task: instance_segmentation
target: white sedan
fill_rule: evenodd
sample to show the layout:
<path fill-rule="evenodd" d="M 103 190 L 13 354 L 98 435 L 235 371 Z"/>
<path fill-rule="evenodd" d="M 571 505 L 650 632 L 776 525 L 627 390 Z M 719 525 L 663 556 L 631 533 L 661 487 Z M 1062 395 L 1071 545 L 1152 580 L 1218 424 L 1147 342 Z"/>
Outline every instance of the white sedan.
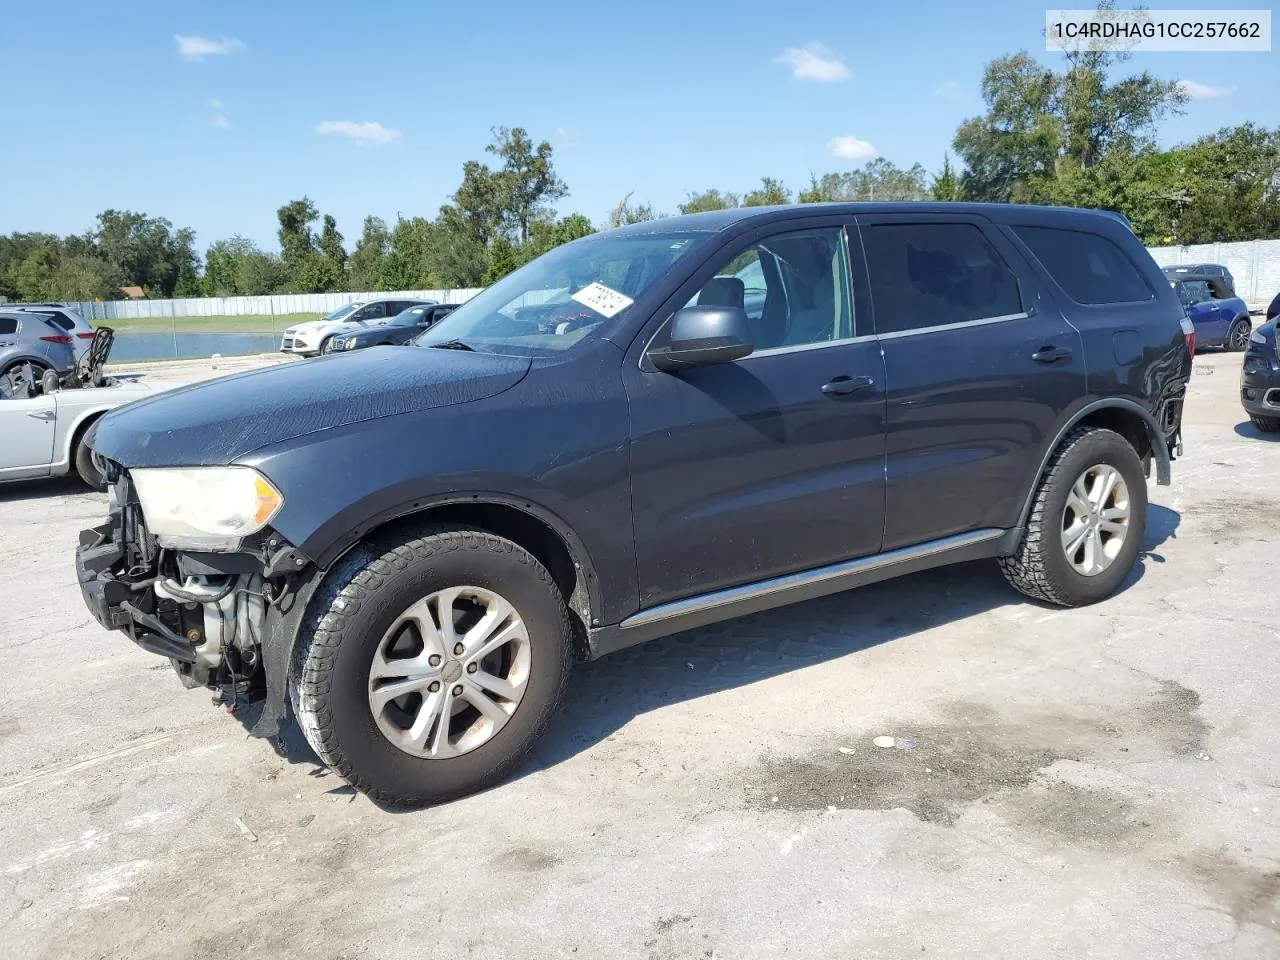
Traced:
<path fill-rule="evenodd" d="M 110 381 L 104 386 L 62 389 L 28 398 L 0 397 L 0 482 L 62 476 L 75 470 L 90 487 L 101 490 L 105 483 L 93 461 L 84 439 L 89 427 L 104 413 L 128 403 L 151 396 L 163 388 L 140 382 Z"/>
<path fill-rule="evenodd" d="M 411 307 L 434 303 L 426 300 L 398 297 L 394 298 L 381 298 L 349 304 L 317 320 L 303 322 L 292 326 L 283 331 L 281 351 L 308 356 L 329 352 L 329 345 L 334 335 L 350 333 L 372 326 L 386 323 L 390 318 Z"/>

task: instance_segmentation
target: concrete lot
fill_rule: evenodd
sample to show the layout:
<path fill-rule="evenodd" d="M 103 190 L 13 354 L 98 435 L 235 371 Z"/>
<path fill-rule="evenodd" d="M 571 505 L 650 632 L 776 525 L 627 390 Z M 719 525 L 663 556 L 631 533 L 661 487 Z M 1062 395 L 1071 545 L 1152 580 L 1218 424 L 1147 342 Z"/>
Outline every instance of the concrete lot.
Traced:
<path fill-rule="evenodd" d="M 1146 551 L 1127 589 L 1100 607 L 1064 612 L 1020 600 L 990 562 L 937 571 L 667 639 L 579 669 L 567 708 L 526 770 L 499 789 L 443 807 L 406 814 L 381 810 L 322 771 L 295 738 L 281 757 L 198 691 L 183 691 L 167 664 L 100 630 L 82 606 L 69 559 L 77 531 L 104 514 L 104 498 L 65 480 L 0 489 L 4 569 L 0 591 L 0 954 L 6 957 L 506 957 L 713 958 L 763 957 L 1280 958 L 1280 596 L 1275 585 L 1280 543 L 1280 444 L 1254 432 L 1236 401 L 1238 354 L 1199 357 L 1173 487 L 1153 488 Z"/>

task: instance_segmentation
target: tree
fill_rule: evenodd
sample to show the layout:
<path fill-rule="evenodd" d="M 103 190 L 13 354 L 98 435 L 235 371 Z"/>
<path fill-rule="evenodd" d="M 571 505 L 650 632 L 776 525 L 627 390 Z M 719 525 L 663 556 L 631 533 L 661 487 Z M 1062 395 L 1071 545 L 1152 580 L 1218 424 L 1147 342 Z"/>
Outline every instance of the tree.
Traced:
<path fill-rule="evenodd" d="M 320 251 L 328 260 L 336 266 L 339 272 L 344 271 L 347 261 L 347 254 L 342 244 L 344 238 L 337 228 L 335 218 L 327 213 L 323 218 L 323 227 L 320 240 Z"/>
<path fill-rule="evenodd" d="M 297 279 L 302 264 L 316 252 L 317 246 L 312 224 L 316 221 L 319 215 L 315 204 L 305 196 L 300 200 L 291 201 L 278 209 L 277 214 L 279 225 L 278 235 L 282 259 L 292 278 Z"/>
<path fill-rule="evenodd" d="M 611 211 L 608 222 L 610 228 L 614 228 L 640 222 L 645 222 L 661 218 L 662 214 L 656 213 L 650 204 L 631 204 L 632 192 L 628 192 Z"/>
<path fill-rule="evenodd" d="M 811 174 L 811 185 L 800 193 L 797 200 L 801 203 L 843 201 L 913 201 L 929 198 L 929 192 L 925 182 L 927 173 L 919 163 L 904 171 L 885 158 L 876 158 L 860 168 L 840 173 L 830 173 L 819 178 Z"/>
<path fill-rule="evenodd" d="M 681 213 L 686 214 L 733 208 L 740 206 L 739 197 L 735 194 L 712 188 L 701 192 L 692 192 L 688 193 L 686 202 L 678 205 Z"/>
<path fill-rule="evenodd" d="M 261 251 L 252 241 L 237 235 L 227 240 L 217 241 L 209 247 L 206 256 L 206 268 L 202 283 L 203 293 L 210 296 L 240 296 L 263 295 L 275 292 L 288 286 L 287 273 L 279 256 Z"/>
<path fill-rule="evenodd" d="M 487 285 L 496 282 L 517 268 L 520 264 L 511 243 L 504 235 L 499 235 L 494 241 L 489 252 L 489 262 L 483 277 L 483 283 Z"/>
<path fill-rule="evenodd" d="M 743 197 L 742 206 L 786 205 L 792 202 L 790 191 L 785 188 L 780 181 L 769 177 L 762 177 L 760 188 L 749 192 Z"/>
<path fill-rule="evenodd" d="M 10 282 L 19 299 L 25 301 L 38 301 L 52 298 L 52 281 L 58 266 L 59 252 L 56 238 L 50 238 L 49 242 L 42 243 L 29 249 L 22 261 L 13 265 L 10 272 Z"/>
<path fill-rule="evenodd" d="M 1051 181 L 1072 176 L 1073 170 L 1097 166 L 1111 149 L 1138 152 L 1152 148 L 1155 125 L 1166 114 L 1179 111 L 1187 96 L 1176 80 L 1159 81 L 1147 71 L 1111 81 L 1110 73 L 1130 56 L 1122 51 L 1102 50 L 1065 53 L 1065 69 L 1058 73 L 1042 65 L 1025 51 L 991 60 L 983 71 L 982 96 L 987 108 L 985 114 L 964 121 L 952 142 L 964 165 L 963 179 L 967 195 L 977 200 L 1035 202 L 1052 193 Z M 1114 1 L 1107 0 L 1098 7 L 1103 14 L 1115 9 Z"/>
<path fill-rule="evenodd" d="M 180 278 L 194 279 L 199 263 L 194 250 L 195 234 L 190 228 L 174 231 L 169 220 L 130 211 L 109 209 L 98 215 L 96 228 L 84 237 L 68 238 L 64 246 L 69 256 L 100 259 L 110 266 L 110 275 L 119 277 L 125 283 L 141 286 L 151 294 L 163 297 L 172 296 Z M 106 276 L 101 270 L 95 270 L 95 275 Z"/>
<path fill-rule="evenodd" d="M 950 162 L 948 153 L 944 157 L 944 164 L 942 169 L 933 179 L 929 189 L 932 199 L 940 201 L 958 201 L 963 199 L 963 191 L 961 182 Z"/>
<path fill-rule="evenodd" d="M 552 162 L 552 147 L 545 139 L 535 147 L 524 128 L 497 127 L 492 130 L 493 140 L 485 149 L 503 159 L 504 165 L 495 177 L 505 222 L 521 244 L 528 240 L 530 224 L 537 219 L 553 215 L 551 204 L 567 195 L 569 189 L 556 175 Z"/>
<path fill-rule="evenodd" d="M 84 301 L 115 298 L 119 295 L 119 289 L 122 284 L 122 277 L 115 267 L 101 258 L 82 254 L 61 257 L 53 271 L 45 295 L 46 299 Z"/>
<path fill-rule="evenodd" d="M 463 181 L 454 195 L 449 215 L 458 226 L 465 226 L 467 232 L 480 244 L 487 247 L 492 240 L 504 227 L 505 195 L 507 188 L 505 181 L 486 165 L 475 161 L 466 161 L 463 170 Z M 445 207 L 440 213 L 445 216 Z"/>
<path fill-rule="evenodd" d="M 362 234 L 348 261 L 348 278 L 351 289 L 358 291 L 371 291 L 393 289 L 384 285 L 390 246 L 390 237 L 385 221 L 375 216 L 367 216 L 364 221 Z"/>

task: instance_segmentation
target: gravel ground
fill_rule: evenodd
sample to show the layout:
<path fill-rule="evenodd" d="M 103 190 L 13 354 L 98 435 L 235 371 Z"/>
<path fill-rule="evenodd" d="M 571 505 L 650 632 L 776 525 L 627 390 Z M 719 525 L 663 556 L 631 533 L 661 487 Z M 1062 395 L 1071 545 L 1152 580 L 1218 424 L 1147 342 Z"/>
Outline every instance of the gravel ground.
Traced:
<path fill-rule="evenodd" d="M 655 642 L 578 669 L 568 705 L 532 761 L 506 785 L 450 805 L 410 813 L 381 810 L 324 772 L 295 736 L 280 757 L 198 691 L 183 691 L 168 665 L 97 627 L 82 605 L 70 563 L 76 532 L 104 514 L 104 499 L 63 480 L 0 489 L 0 521 L 6 557 L 0 600 L 0 940 L 4 957 L 483 957 L 736 958 L 741 957 L 1280 958 L 1280 612 L 1274 564 L 1280 539 L 1280 444 L 1253 431 L 1236 400 L 1237 355 L 1198 358 L 1173 487 L 1153 488 L 1145 553 L 1124 592 L 1095 608 L 1064 612 L 1020 600 L 989 562 L 930 572 Z"/>

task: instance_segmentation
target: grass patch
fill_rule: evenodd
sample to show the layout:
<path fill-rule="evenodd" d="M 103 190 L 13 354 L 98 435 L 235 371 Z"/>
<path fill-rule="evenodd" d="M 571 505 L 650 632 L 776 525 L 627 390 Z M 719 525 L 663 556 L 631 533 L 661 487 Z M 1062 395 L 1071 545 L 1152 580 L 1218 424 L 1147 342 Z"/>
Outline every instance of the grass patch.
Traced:
<path fill-rule="evenodd" d="M 94 321 L 94 325 L 105 325 L 121 333 L 203 333 L 278 334 L 289 326 L 303 321 L 320 319 L 321 313 L 299 313 L 297 314 L 229 316 L 225 317 L 153 317 Z"/>

